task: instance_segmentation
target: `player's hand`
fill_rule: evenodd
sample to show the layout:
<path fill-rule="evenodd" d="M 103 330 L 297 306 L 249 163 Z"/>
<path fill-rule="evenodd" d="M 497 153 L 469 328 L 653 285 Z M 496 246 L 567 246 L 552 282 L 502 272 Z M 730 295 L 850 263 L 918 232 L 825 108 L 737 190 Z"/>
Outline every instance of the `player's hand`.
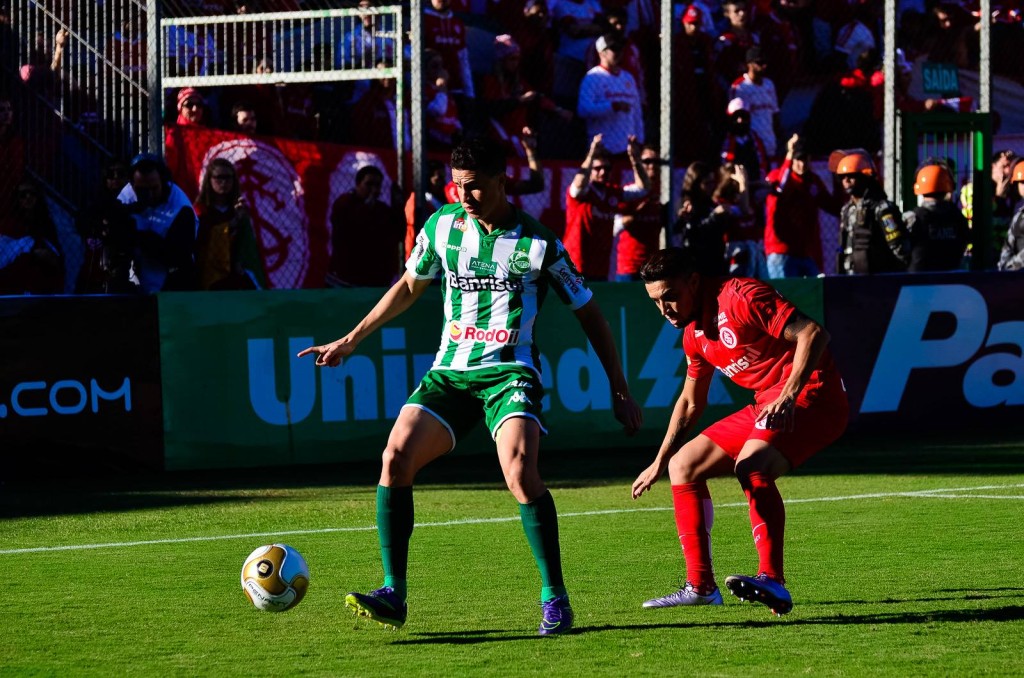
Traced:
<path fill-rule="evenodd" d="M 761 412 L 757 417 L 756 422 L 764 421 L 765 428 L 771 430 L 794 431 L 794 425 L 795 399 L 791 396 L 787 395 L 783 395 L 763 408 Z"/>
<path fill-rule="evenodd" d="M 655 482 L 664 474 L 667 464 L 667 460 L 663 460 L 659 455 L 652 464 L 639 475 L 632 485 L 632 497 L 634 500 L 638 498 L 645 492 L 651 489 Z"/>
<path fill-rule="evenodd" d="M 302 357 L 312 354 L 317 354 L 316 361 L 317 366 L 335 367 L 339 365 L 343 358 L 353 353 L 357 344 L 346 336 L 328 344 L 312 346 L 300 351 L 296 357 Z"/>
<path fill-rule="evenodd" d="M 633 435 L 641 427 L 643 420 L 643 416 L 641 408 L 639 406 L 628 392 L 617 392 L 612 394 L 614 416 L 619 422 L 623 424 L 624 430 L 627 436 Z"/>

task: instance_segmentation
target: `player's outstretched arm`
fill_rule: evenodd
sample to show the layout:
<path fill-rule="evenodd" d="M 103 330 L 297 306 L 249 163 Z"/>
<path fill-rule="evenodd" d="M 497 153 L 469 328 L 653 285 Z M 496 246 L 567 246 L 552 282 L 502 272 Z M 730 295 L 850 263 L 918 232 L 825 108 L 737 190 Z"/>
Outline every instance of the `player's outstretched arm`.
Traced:
<path fill-rule="evenodd" d="M 430 279 L 418 280 L 406 272 L 384 295 L 373 308 L 357 325 L 350 333 L 328 344 L 312 346 L 300 351 L 296 356 L 301 357 L 311 354 L 317 354 L 316 365 L 321 366 L 336 367 L 343 358 L 353 353 L 360 342 L 378 328 L 399 315 L 414 303 L 431 283 Z"/>
<path fill-rule="evenodd" d="M 687 376 L 681 393 L 675 404 L 663 442 L 653 463 L 641 473 L 632 485 L 632 498 L 636 499 L 651 488 L 666 471 L 669 461 L 682 447 L 689 431 L 700 418 L 706 406 L 712 375 L 697 379 Z"/>
<path fill-rule="evenodd" d="M 642 424 L 643 418 L 642 411 L 631 395 L 629 389 L 609 326 L 595 299 L 591 298 L 588 302 L 574 312 L 590 342 L 597 353 L 611 384 L 613 409 L 616 419 L 622 424 L 627 435 L 631 435 L 637 431 Z"/>

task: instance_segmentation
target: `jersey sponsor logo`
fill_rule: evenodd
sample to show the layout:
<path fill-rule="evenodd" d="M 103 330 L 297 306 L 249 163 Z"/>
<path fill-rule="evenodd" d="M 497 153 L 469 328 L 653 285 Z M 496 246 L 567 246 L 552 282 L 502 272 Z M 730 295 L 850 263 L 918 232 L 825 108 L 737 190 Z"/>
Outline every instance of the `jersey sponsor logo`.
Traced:
<path fill-rule="evenodd" d="M 723 345 L 730 349 L 736 348 L 737 343 L 737 338 L 734 332 L 729 328 L 720 328 L 720 340 Z"/>
<path fill-rule="evenodd" d="M 494 292 L 523 292 L 526 284 L 521 280 L 502 279 L 492 276 L 469 277 L 459 276 L 452 272 L 448 272 L 446 277 L 449 287 L 467 292 L 489 291 Z"/>
<path fill-rule="evenodd" d="M 530 271 L 531 267 L 531 263 L 528 255 L 524 252 L 516 250 L 512 252 L 508 260 L 508 266 L 510 273 L 517 275 L 524 275 Z"/>
<path fill-rule="evenodd" d="M 517 329 L 493 328 L 482 328 L 464 325 L 458 321 L 451 321 L 448 328 L 449 338 L 453 341 L 458 342 L 462 340 L 516 345 L 521 332 Z"/>
<path fill-rule="evenodd" d="M 726 312 L 720 312 L 718 316 L 717 321 L 719 326 L 728 322 L 728 319 L 725 313 Z"/>
<path fill-rule="evenodd" d="M 468 251 L 466 247 L 461 246 L 450 243 L 446 243 L 445 246 L 447 249 L 462 252 Z"/>
<path fill-rule="evenodd" d="M 574 295 L 579 294 L 583 286 L 583 279 L 568 268 L 559 269 L 557 276 L 564 289 L 568 290 Z"/>
<path fill-rule="evenodd" d="M 737 374 L 749 368 L 759 356 L 760 352 L 750 347 L 745 355 L 732 362 L 725 366 L 716 366 L 719 371 L 727 377 L 732 378 Z"/>
<path fill-rule="evenodd" d="M 474 257 L 472 257 L 468 266 L 469 270 L 478 274 L 479 275 L 489 275 L 494 276 L 497 272 L 497 263 L 493 261 L 484 260 Z"/>

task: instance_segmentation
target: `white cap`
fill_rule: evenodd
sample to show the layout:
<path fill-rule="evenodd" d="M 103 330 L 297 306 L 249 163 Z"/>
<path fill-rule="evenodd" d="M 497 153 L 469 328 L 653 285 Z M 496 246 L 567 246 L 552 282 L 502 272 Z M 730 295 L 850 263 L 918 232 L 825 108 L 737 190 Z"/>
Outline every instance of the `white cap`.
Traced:
<path fill-rule="evenodd" d="M 598 37 L 595 43 L 595 50 L 599 53 L 607 49 L 607 43 L 603 35 Z"/>
<path fill-rule="evenodd" d="M 727 106 L 727 114 L 731 115 L 739 110 L 747 110 L 747 107 L 745 103 L 742 98 L 736 97 L 729 102 Z"/>

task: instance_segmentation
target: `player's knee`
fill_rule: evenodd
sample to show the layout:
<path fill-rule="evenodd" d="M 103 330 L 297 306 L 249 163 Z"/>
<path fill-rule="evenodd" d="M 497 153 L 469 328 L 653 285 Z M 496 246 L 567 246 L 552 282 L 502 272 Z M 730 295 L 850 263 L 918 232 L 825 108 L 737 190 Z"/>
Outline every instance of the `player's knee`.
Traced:
<path fill-rule="evenodd" d="M 686 449 L 685 448 L 672 457 L 669 462 L 669 470 L 671 482 L 675 484 L 688 483 L 695 482 L 702 479 L 700 476 L 700 468 L 695 458 L 691 455 L 686 453 Z"/>
<path fill-rule="evenodd" d="M 388 480 L 392 483 L 404 484 L 409 483 L 413 480 L 414 468 L 411 462 L 411 458 L 400 449 L 390 444 L 385 449 L 382 455 L 382 478 Z"/>
<path fill-rule="evenodd" d="M 527 503 L 544 493 L 545 488 L 538 474 L 521 464 L 517 465 L 513 464 L 504 472 L 506 484 L 511 494 L 521 503 Z"/>

